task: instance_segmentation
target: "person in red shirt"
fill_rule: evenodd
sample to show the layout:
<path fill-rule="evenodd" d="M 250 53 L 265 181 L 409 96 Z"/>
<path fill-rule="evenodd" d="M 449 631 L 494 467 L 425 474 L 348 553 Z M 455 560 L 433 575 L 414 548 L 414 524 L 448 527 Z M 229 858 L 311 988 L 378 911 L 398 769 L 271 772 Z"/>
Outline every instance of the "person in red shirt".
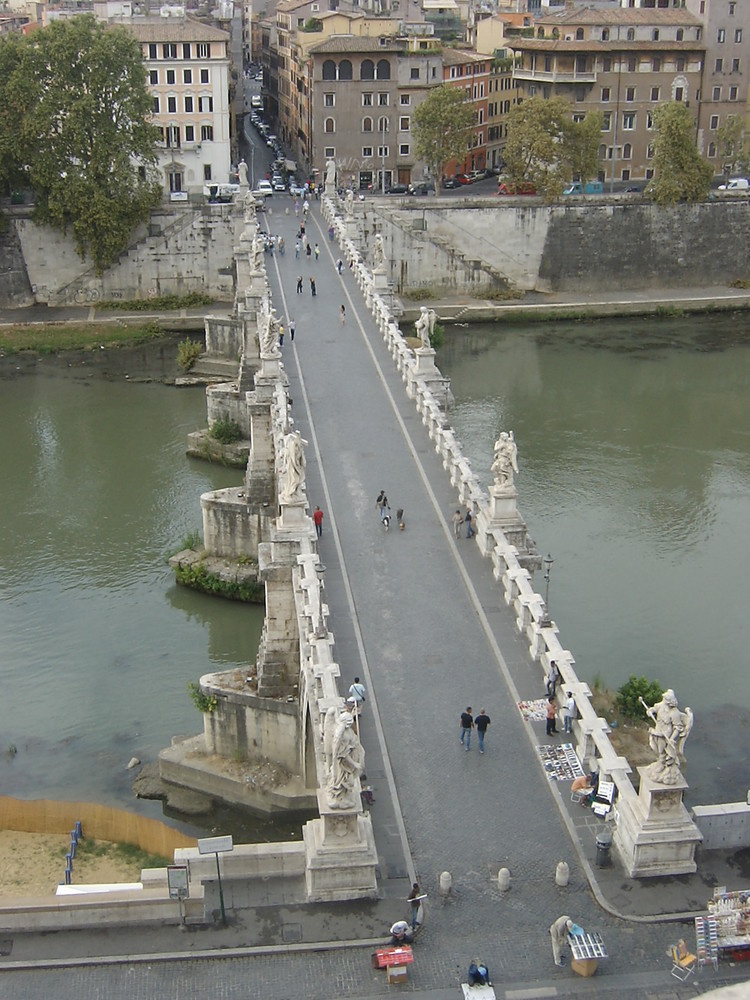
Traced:
<path fill-rule="evenodd" d="M 557 705 L 554 696 L 550 696 L 548 700 L 546 715 L 546 735 L 549 736 L 557 733 L 556 725 Z"/>
<path fill-rule="evenodd" d="M 313 515 L 313 519 L 315 526 L 317 537 L 322 537 L 322 524 L 324 515 L 322 511 L 319 506 L 316 506 Z"/>

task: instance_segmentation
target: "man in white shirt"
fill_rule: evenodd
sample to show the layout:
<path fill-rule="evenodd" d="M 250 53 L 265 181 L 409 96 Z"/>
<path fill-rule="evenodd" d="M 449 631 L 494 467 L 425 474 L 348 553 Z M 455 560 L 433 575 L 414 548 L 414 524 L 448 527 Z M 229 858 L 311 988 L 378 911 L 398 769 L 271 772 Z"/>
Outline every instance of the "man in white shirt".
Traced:
<path fill-rule="evenodd" d="M 361 710 L 362 703 L 366 701 L 366 688 L 360 681 L 360 677 L 355 677 L 354 682 L 349 689 L 347 701 L 352 704 L 358 715 Z"/>

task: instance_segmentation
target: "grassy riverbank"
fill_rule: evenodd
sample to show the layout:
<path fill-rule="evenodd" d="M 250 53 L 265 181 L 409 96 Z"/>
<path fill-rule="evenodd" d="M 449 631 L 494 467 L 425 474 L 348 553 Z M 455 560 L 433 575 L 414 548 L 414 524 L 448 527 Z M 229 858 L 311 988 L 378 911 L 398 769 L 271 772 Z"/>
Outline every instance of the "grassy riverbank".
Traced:
<path fill-rule="evenodd" d="M 129 347 L 157 340 L 166 335 L 157 321 L 127 325 L 115 322 L 85 323 L 46 323 L 22 324 L 0 327 L 0 350 L 7 355 L 30 351 L 40 354 L 55 354 L 59 352 L 82 350 L 95 350 L 103 347 Z"/>

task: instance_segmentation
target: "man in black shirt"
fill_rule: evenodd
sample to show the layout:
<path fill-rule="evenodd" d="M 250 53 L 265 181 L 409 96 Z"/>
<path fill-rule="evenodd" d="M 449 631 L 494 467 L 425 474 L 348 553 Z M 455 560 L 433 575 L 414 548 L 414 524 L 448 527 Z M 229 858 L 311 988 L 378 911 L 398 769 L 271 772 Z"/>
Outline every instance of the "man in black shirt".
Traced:
<path fill-rule="evenodd" d="M 460 743 L 465 746 L 466 751 L 470 750 L 471 731 L 474 725 L 471 707 L 470 705 L 465 711 L 461 713 L 460 724 Z"/>
<path fill-rule="evenodd" d="M 490 724 L 491 721 L 484 708 L 480 708 L 480 712 L 475 721 L 475 726 L 478 736 L 479 748 L 479 752 L 483 754 L 484 752 L 484 739 L 487 728 Z"/>

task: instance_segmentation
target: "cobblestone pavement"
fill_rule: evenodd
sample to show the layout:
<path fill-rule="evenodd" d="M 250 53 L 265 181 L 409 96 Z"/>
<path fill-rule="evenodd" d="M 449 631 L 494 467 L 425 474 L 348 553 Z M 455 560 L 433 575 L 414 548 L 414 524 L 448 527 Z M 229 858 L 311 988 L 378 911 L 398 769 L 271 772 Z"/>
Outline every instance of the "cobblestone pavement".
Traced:
<path fill-rule="evenodd" d="M 453 491 L 349 273 L 336 274 L 337 247 L 326 239 L 327 226 L 314 204 L 307 237 L 321 247 L 320 261 L 294 258 L 295 218 L 284 214 L 285 200 L 278 200 L 267 220 L 272 231 L 285 236 L 287 255 L 268 260 L 275 305 L 281 319 L 296 318 L 296 341 L 283 347 L 297 425 L 308 442 L 308 500 L 327 514 L 320 547 L 343 690 L 359 675 L 369 689 L 361 729 L 377 803 L 372 807 L 385 901 L 377 905 L 384 935 L 390 922 L 406 915 L 408 883 L 415 873 L 430 898 L 405 992 L 419 991 L 429 1000 L 460 996 L 458 984 L 474 954 L 489 962 L 499 998 L 584 997 L 683 998 L 718 984 L 720 978 L 703 972 L 699 986 L 682 987 L 669 974 L 668 945 L 679 936 L 691 940 L 691 924 L 643 924 L 620 919 L 597 904 L 586 876 L 594 845 L 572 843 L 561 800 L 568 787 L 549 784 L 533 747 L 544 740 L 543 727 L 522 722 L 515 700 L 544 695 L 542 669 L 531 662 L 485 561 L 473 541 L 453 539 L 449 518 L 458 505 Z M 336 951 L 297 951 L 209 960 L 159 961 L 1 973 L 1 997 L 217 997 L 312 998 L 382 996 L 394 990 L 370 964 L 371 945 L 353 943 Z M 562 913 L 603 935 L 609 954 L 594 979 L 584 980 L 553 965 L 548 927 Z M 458 742 L 458 715 L 468 705 L 486 708 L 492 720 L 483 756 L 474 743 L 468 754 Z M 403 506 L 407 530 L 383 532 L 375 508 L 375 496 L 384 487 L 393 511 Z M 608 876 L 617 911 L 627 912 L 629 883 L 616 868 Z M 570 885 L 559 889 L 553 879 L 559 860 L 570 863 Z M 496 874 L 502 865 L 511 870 L 512 888 L 505 894 L 497 889 Z M 442 871 L 452 873 L 453 893 L 444 900 L 437 891 Z M 676 911 L 686 896 L 680 885 L 654 890 L 674 893 Z M 360 938 L 355 912 L 342 938 Z M 690 891 L 703 901 L 711 891 L 707 885 Z M 304 295 L 295 294 L 296 275 L 304 275 Z M 316 277 L 318 295 L 310 297 L 309 275 Z M 734 981 L 734 971 L 722 968 L 721 981 Z M 346 304 L 346 326 L 340 323 L 340 304 Z"/>

